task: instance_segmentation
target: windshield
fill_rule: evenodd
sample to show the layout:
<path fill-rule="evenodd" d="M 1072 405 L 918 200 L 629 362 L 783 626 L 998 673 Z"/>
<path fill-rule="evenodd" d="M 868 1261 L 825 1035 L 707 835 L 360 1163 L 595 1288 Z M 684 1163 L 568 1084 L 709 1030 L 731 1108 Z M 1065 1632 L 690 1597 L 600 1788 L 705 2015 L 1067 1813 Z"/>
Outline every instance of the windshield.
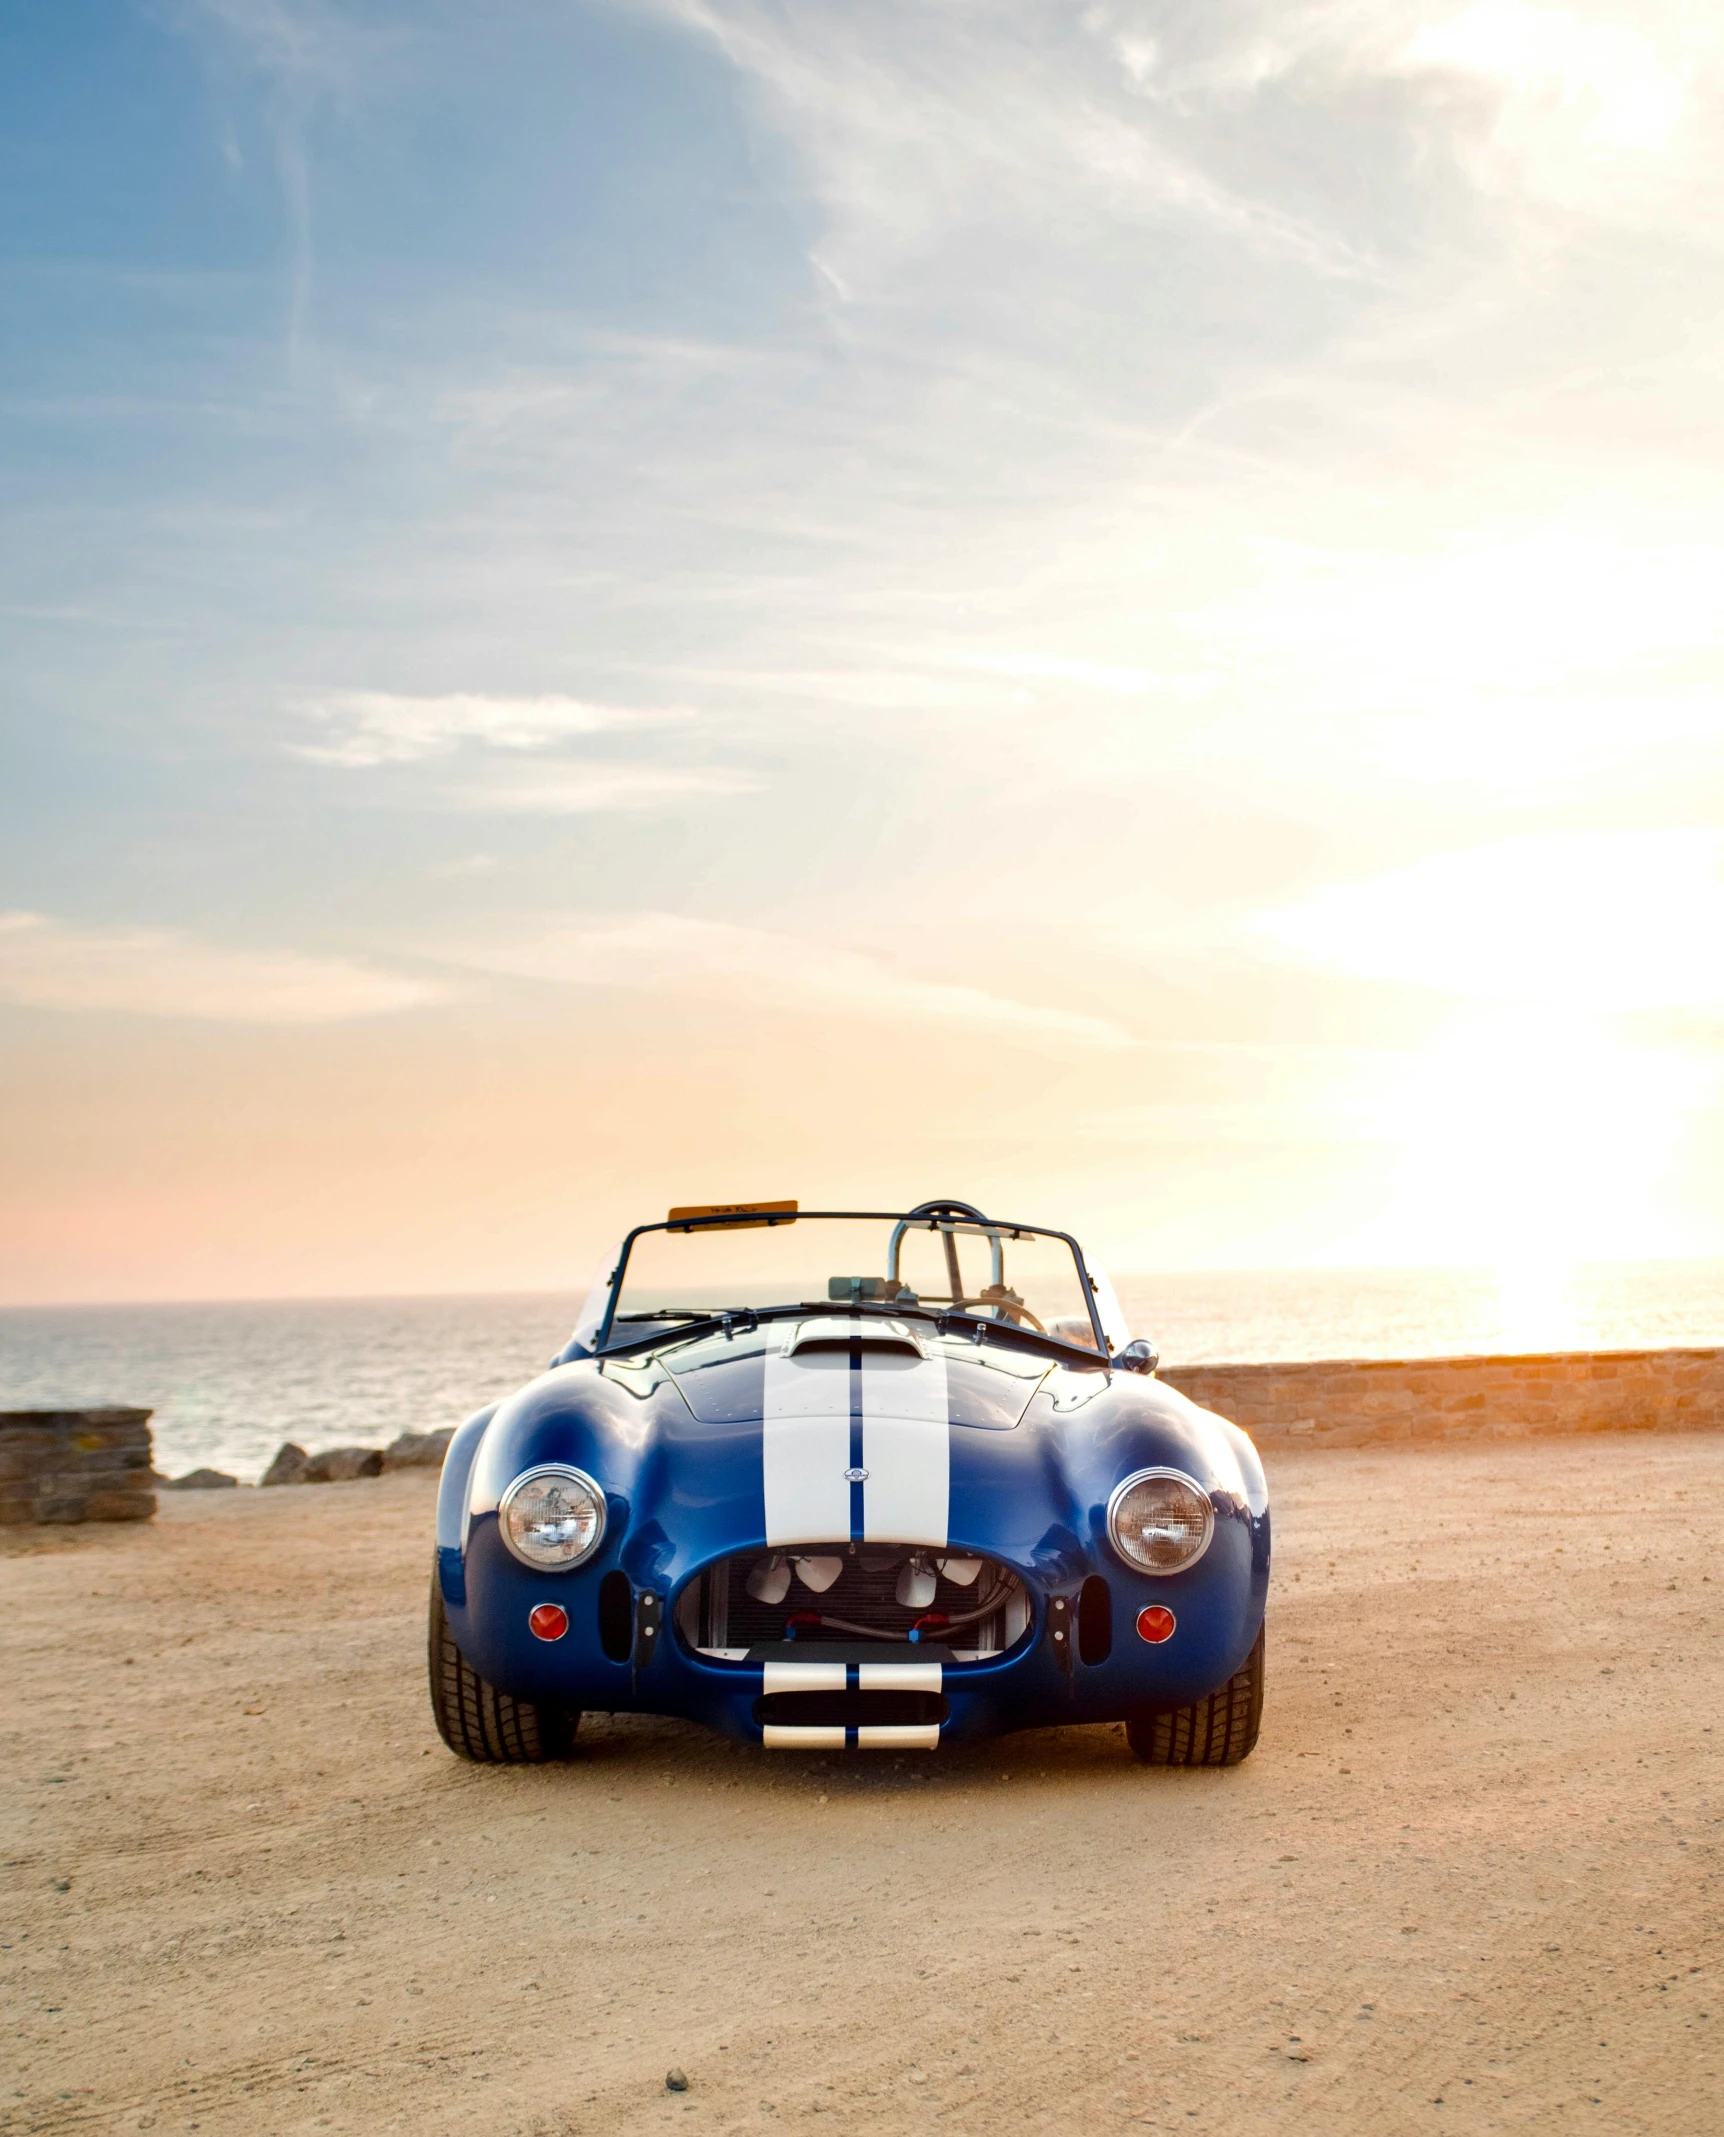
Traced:
<path fill-rule="evenodd" d="M 1072 1243 L 1061 1234 L 962 1218 L 876 1214 L 780 1213 L 753 1219 L 692 1220 L 641 1229 L 627 1244 L 607 1340 L 613 1343 L 656 1322 L 781 1306 L 861 1305 L 890 1310 L 956 1311 L 1096 1348 L 1082 1268 Z"/>

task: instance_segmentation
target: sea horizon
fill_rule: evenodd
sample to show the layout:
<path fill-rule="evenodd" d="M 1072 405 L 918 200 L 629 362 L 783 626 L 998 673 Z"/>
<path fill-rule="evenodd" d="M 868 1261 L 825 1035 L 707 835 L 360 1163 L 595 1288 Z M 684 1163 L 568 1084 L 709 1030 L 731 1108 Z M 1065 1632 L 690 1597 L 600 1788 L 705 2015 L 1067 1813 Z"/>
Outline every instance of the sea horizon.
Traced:
<path fill-rule="evenodd" d="M 383 1444 L 400 1432 L 450 1425 L 530 1379 L 568 1339 L 585 1289 L 0 1306 L 0 1408 L 74 1407 L 119 1402 L 153 1410 L 158 1467 L 170 1475 L 207 1465 L 255 1482 L 279 1445 Z M 1479 1267 L 1209 1270 L 1115 1276 L 1127 1323 L 1156 1342 L 1167 1366 L 1724 1345 L 1724 1260 L 1590 1264 L 1538 1275 Z"/>

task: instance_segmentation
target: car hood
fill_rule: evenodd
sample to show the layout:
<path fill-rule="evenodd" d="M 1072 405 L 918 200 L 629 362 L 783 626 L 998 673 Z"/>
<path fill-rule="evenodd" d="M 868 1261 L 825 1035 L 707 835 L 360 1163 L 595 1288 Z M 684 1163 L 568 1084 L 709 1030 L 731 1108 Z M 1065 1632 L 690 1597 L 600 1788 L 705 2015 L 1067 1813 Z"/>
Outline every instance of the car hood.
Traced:
<path fill-rule="evenodd" d="M 806 1321 L 775 1321 L 733 1336 L 711 1336 L 668 1348 L 656 1356 L 657 1367 L 673 1379 L 696 1419 L 707 1424 L 739 1423 L 762 1418 L 824 1417 L 850 1410 L 855 1399 L 867 1413 L 992 1430 L 1011 1430 L 1019 1424 L 1034 1394 L 1057 1368 L 1054 1360 L 1004 1344 L 937 1335 L 930 1326 L 901 1322 L 849 1323 L 835 1316 L 810 1316 Z"/>

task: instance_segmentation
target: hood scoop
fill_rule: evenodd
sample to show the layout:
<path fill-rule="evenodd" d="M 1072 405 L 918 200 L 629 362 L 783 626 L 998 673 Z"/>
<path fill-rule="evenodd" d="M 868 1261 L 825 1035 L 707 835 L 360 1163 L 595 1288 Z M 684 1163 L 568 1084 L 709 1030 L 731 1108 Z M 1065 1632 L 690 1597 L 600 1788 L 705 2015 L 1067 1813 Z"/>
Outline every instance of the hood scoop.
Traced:
<path fill-rule="evenodd" d="M 866 1351 L 924 1359 L 928 1354 L 910 1324 L 898 1320 L 819 1315 L 793 1324 L 781 1345 L 781 1355 L 788 1357 L 837 1352 L 849 1353 L 853 1346 L 860 1346 Z"/>

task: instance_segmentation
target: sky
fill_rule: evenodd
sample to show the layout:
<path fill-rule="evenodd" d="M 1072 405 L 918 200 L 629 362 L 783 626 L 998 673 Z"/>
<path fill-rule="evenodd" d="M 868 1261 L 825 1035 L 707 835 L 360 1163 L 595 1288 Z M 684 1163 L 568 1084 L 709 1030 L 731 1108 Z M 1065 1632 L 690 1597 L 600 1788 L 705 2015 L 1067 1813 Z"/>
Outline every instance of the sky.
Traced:
<path fill-rule="evenodd" d="M 798 1195 L 806 1206 L 897 1207 L 938 1194 L 1080 1232 L 1118 1270 L 1485 1263 L 1515 1269 L 1724 1253 L 1724 220 L 1724 17 L 1705 1 L 1353 0 L 1086 5 L 1034 0 L 60 0 L 0 12 L 0 1299 L 11 1302 L 576 1287 L 617 1232 L 676 1203 Z"/>

